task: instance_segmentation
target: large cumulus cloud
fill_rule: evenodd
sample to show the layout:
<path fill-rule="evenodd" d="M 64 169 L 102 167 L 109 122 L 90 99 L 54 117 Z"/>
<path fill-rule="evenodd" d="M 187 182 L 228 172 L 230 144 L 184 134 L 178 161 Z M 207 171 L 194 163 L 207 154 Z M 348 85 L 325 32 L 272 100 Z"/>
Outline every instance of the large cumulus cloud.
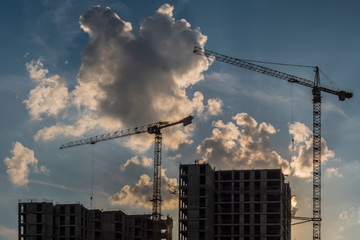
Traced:
<path fill-rule="evenodd" d="M 126 185 L 117 193 L 109 197 L 111 204 L 116 205 L 138 207 L 143 207 L 148 209 L 152 209 L 152 204 L 151 199 L 153 191 L 153 183 L 151 179 L 147 174 L 143 174 L 135 185 Z M 169 186 L 177 186 L 178 184 L 176 178 L 171 178 L 167 177 L 165 169 L 162 169 L 162 183 L 161 187 L 162 205 L 162 209 L 169 210 L 177 209 L 178 205 L 177 197 L 169 192 Z"/>
<path fill-rule="evenodd" d="M 190 114 L 195 114 L 199 117 L 206 118 L 212 115 L 218 115 L 222 110 L 222 101 L 218 99 L 205 99 L 202 93 L 198 91 L 189 97 L 186 90 L 204 78 L 202 73 L 209 68 L 209 60 L 193 55 L 192 50 L 194 45 L 204 46 L 207 39 L 198 28 L 193 28 L 185 19 L 177 20 L 173 17 L 173 7 L 164 3 L 153 16 L 144 19 L 138 31 L 133 31 L 131 23 L 125 21 L 110 9 L 96 6 L 82 14 L 80 18 L 80 26 L 89 36 L 89 42 L 83 52 L 82 59 L 82 64 L 78 74 L 78 83 L 73 91 L 69 92 L 65 85 L 61 85 L 62 94 L 61 105 L 77 111 L 78 117 L 66 123 L 61 123 L 41 129 L 36 136 L 36 140 L 50 140 L 60 135 L 71 136 L 80 136 L 90 129 L 101 127 L 108 130 L 123 127 L 134 127 L 143 124 L 166 120 L 167 121 L 178 120 Z M 43 108 L 31 114 L 37 117 L 45 113 L 56 115 L 65 107 L 58 107 L 49 100 L 50 95 L 44 95 L 42 101 Z M 172 141 L 170 146 L 164 141 L 165 146 L 176 148 L 183 143 L 190 143 L 191 133 L 176 130 L 172 133 L 176 136 L 176 141 Z M 42 77 L 49 72 L 39 62 L 33 72 Z M 132 137 L 128 146 L 134 149 L 148 148 L 149 144 L 138 147 L 136 137 Z M 29 109 L 37 102 L 30 96 L 26 103 Z M 152 141 L 151 137 L 142 137 L 143 143 Z M 80 130 L 74 131 L 74 126 L 82 125 Z"/>
<path fill-rule="evenodd" d="M 48 76 L 49 71 L 44 67 L 43 63 L 39 60 L 35 61 L 32 61 L 26 65 L 31 79 L 37 83 L 37 87 L 30 91 L 28 99 L 24 101 L 25 104 L 32 118 L 37 120 L 41 120 L 43 115 L 51 116 L 56 117 L 66 106 L 68 102 L 68 89 L 66 85 L 66 80 L 57 75 Z"/>
<path fill-rule="evenodd" d="M 250 168 L 275 168 L 282 167 L 285 173 L 289 172 L 289 162 L 281 157 L 281 156 L 271 149 L 270 136 L 276 133 L 275 129 L 271 124 L 263 123 L 258 124 L 257 121 L 246 113 L 240 113 L 232 117 L 234 122 L 225 123 L 220 120 L 213 123 L 213 129 L 211 137 L 205 139 L 197 148 L 198 153 L 202 155 L 202 161 L 207 162 L 219 167 L 223 167 L 243 169 Z"/>
<path fill-rule="evenodd" d="M 23 146 L 20 142 L 16 142 L 13 147 L 11 151 L 12 157 L 10 158 L 8 157 L 4 159 L 4 162 L 7 166 L 7 173 L 11 182 L 16 185 L 20 186 L 25 185 L 29 183 L 29 179 L 28 179 L 30 172 L 40 173 L 39 172 L 47 173 L 49 172 L 45 166 L 38 167 L 38 161 L 35 157 L 34 151 L 28 148 Z"/>
<path fill-rule="evenodd" d="M 239 113 L 232 117 L 233 121 L 226 123 L 220 120 L 212 123 L 214 128 L 211 136 L 207 138 L 197 147 L 197 151 L 201 156 L 203 162 L 207 162 L 215 166 L 222 168 L 226 167 L 229 168 L 247 169 L 252 168 L 282 168 L 284 173 L 303 178 L 312 178 L 312 131 L 304 124 L 297 122 L 289 125 L 289 134 L 294 138 L 294 143 L 289 145 L 289 150 L 294 152 L 294 158 L 290 161 L 284 158 L 278 153 L 272 149 L 271 136 L 277 133 L 277 130 L 270 124 L 263 122 L 259 124 L 254 118 L 245 113 Z M 329 149 L 324 139 L 322 139 L 322 163 L 325 163 L 330 158 L 334 157 L 334 152 Z"/>
<path fill-rule="evenodd" d="M 291 164 L 293 175 L 304 178 L 311 178 L 313 170 L 313 146 L 312 148 L 313 143 L 312 132 L 305 124 L 298 122 L 289 125 L 289 133 L 293 136 L 294 144 L 289 146 L 289 149 L 294 148 L 294 158 Z M 321 160 L 323 165 L 330 158 L 334 157 L 334 152 L 328 148 L 326 142 L 322 137 L 321 142 Z"/>

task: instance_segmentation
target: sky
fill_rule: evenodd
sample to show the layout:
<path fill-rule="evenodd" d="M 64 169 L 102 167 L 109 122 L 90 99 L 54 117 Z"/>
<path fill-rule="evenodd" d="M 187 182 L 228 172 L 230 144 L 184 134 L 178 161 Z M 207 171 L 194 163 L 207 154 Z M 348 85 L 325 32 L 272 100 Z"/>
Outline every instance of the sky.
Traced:
<path fill-rule="evenodd" d="M 224 1 L 206 0 L 146 1 L 4 0 L 0 9 L 1 48 L 0 63 L 1 136 L 0 167 L 0 240 L 16 239 L 17 233 L 17 202 L 32 200 L 66 203 L 79 202 L 90 209 L 90 196 L 93 191 L 92 207 L 107 210 L 121 209 L 129 214 L 151 213 L 154 135 L 144 134 L 88 145 L 59 150 L 60 145 L 70 141 L 162 121 L 177 121 L 191 114 L 194 118 L 193 123 L 185 127 L 175 126 L 163 130 L 162 175 L 162 214 L 173 216 L 175 233 L 177 229 L 177 197 L 169 192 L 178 185 L 178 168 L 180 163 L 206 162 L 219 169 L 247 169 L 282 168 L 296 198 L 296 216 L 312 217 L 312 98 L 311 89 L 200 56 L 192 53 L 195 45 L 237 58 L 320 67 L 322 73 L 319 78 L 324 86 L 354 92 L 352 99 L 340 103 L 336 95 L 322 94 L 322 238 L 330 240 L 344 239 L 355 240 L 360 233 L 360 207 L 358 143 L 360 139 L 359 82 L 360 45 L 359 14 L 360 4 L 356 1 L 286 1 L 282 0 Z M 313 68 L 265 65 L 312 81 L 314 77 Z M 292 239 L 312 239 L 312 223 L 292 226 Z"/>

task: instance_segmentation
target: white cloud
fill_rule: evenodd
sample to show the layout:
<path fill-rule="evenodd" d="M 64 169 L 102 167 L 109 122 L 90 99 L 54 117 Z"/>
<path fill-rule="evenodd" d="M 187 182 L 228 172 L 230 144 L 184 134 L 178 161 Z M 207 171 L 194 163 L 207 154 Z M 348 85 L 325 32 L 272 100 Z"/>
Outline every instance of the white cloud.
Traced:
<path fill-rule="evenodd" d="M 37 173 L 42 172 L 48 174 L 50 171 L 43 166 L 41 166 L 39 170 L 37 166 L 38 162 L 39 161 L 35 158 L 34 153 L 31 149 L 24 147 L 20 142 L 16 142 L 13 147 L 11 151 L 12 156 L 11 158 L 5 157 L 4 162 L 7 166 L 7 173 L 9 177 L 11 182 L 16 185 L 25 185 L 29 182 L 28 178 L 30 171 L 32 171 Z"/>
<path fill-rule="evenodd" d="M 211 164 L 222 168 L 224 163 L 226 167 L 247 169 L 252 168 L 282 168 L 285 173 L 289 173 L 289 163 L 273 150 L 271 148 L 270 136 L 276 133 L 275 129 L 271 124 L 263 123 L 258 124 L 255 119 L 250 116 L 246 113 L 239 113 L 232 118 L 236 123 L 236 124 L 232 122 L 226 123 L 220 120 L 213 123 L 213 127 L 212 136 L 204 140 L 197 148 L 197 152 L 202 155 L 202 161 L 211 163 Z"/>
<path fill-rule="evenodd" d="M 294 161 L 290 163 L 274 150 L 272 150 L 272 145 L 269 137 L 277 133 L 277 131 L 271 124 L 263 122 L 259 124 L 257 121 L 246 113 L 239 113 L 232 117 L 234 122 L 225 123 L 220 120 L 213 123 L 213 128 L 212 135 L 204 140 L 197 148 L 197 152 L 202 155 L 202 160 L 221 168 L 225 166 L 232 168 L 282 168 L 284 173 L 293 175 L 302 178 L 312 178 L 312 132 L 308 127 L 301 123 L 297 122 L 289 125 L 289 132 L 293 137 L 295 146 L 289 145 L 290 150 L 294 149 Z M 324 139 L 322 139 L 322 163 L 325 163 L 330 158 L 334 157 L 334 152 L 329 149 Z M 341 177 L 341 173 L 336 169 L 329 169 L 327 173 L 332 176 L 336 176 Z"/>
<path fill-rule="evenodd" d="M 84 114 L 84 117 L 77 120 L 74 124 L 70 125 L 59 123 L 55 125 L 48 127 L 43 127 L 45 128 L 39 130 L 34 137 L 35 140 L 38 141 L 40 140 L 45 141 L 51 140 L 60 135 L 78 137 L 83 135 L 87 131 L 92 129 L 99 125 L 99 121 L 95 118 L 93 118 L 89 115 Z"/>
<path fill-rule="evenodd" d="M 57 116 L 67 105 L 69 95 L 65 80 L 57 75 L 47 77 L 48 73 L 48 70 L 44 68 L 43 63 L 39 60 L 35 61 L 32 61 L 26 65 L 31 79 L 33 79 L 37 84 L 36 88 L 30 91 L 28 100 L 23 100 L 32 118 L 38 120 L 42 120 L 41 115 L 53 116 Z"/>
<path fill-rule="evenodd" d="M 297 204 L 297 200 L 295 195 L 294 194 L 291 198 L 291 212 L 292 216 L 296 216 L 295 215 L 298 210 Z"/>
<path fill-rule="evenodd" d="M 174 160 L 179 159 L 182 157 L 182 154 L 175 154 L 177 155 L 168 157 L 168 159 Z"/>
<path fill-rule="evenodd" d="M 4 226 L 0 226 L 0 239 L 5 240 L 12 240 L 17 239 L 18 234 L 18 230 L 16 229 L 8 228 Z"/>
<path fill-rule="evenodd" d="M 304 178 L 311 178 L 313 170 L 313 150 L 312 146 L 313 142 L 312 136 L 312 132 L 305 124 L 298 122 L 289 125 L 289 133 L 293 136 L 294 142 L 294 151 L 295 155 L 294 160 L 291 164 L 293 175 Z M 321 156 L 322 164 L 326 162 L 330 158 L 334 157 L 334 152 L 331 150 L 329 150 L 325 140 L 322 137 L 321 144 Z M 292 150 L 293 145 L 289 145 L 289 149 Z"/>
<path fill-rule="evenodd" d="M 340 178 L 344 177 L 343 176 L 339 171 L 339 169 L 337 168 L 328 168 L 327 167 L 326 172 L 329 178 L 333 177 L 334 176 Z"/>
<path fill-rule="evenodd" d="M 214 116 L 218 115 L 222 113 L 222 109 L 223 103 L 221 99 L 215 98 L 217 99 L 209 99 L 208 102 L 207 107 L 207 111 L 205 113 L 205 118 L 209 117 L 210 116 Z"/>
<path fill-rule="evenodd" d="M 138 156 L 135 156 L 130 159 L 127 160 L 125 164 L 124 164 L 119 168 L 123 171 L 125 171 L 127 166 L 129 166 L 131 164 L 139 165 L 145 167 L 151 167 L 153 165 L 153 161 L 152 158 L 149 158 L 145 156 L 142 156 L 140 160 Z"/>
<path fill-rule="evenodd" d="M 152 209 L 152 203 L 151 201 L 153 193 L 153 183 L 148 175 L 144 174 L 140 176 L 139 181 L 133 186 L 129 185 L 125 185 L 119 192 L 113 195 L 109 198 L 110 203 L 114 205 L 128 206 L 137 207 L 143 207 L 148 209 Z M 168 178 L 166 175 L 166 170 L 162 169 L 162 195 L 162 209 L 175 210 L 178 206 L 177 197 L 173 195 L 168 191 L 169 185 L 174 186 L 178 185 L 176 178 Z"/>
<path fill-rule="evenodd" d="M 343 221 L 346 221 L 356 225 L 360 224 L 360 208 L 356 207 L 352 207 L 348 210 L 345 210 L 340 213 L 338 218 Z"/>
<path fill-rule="evenodd" d="M 192 51 L 194 45 L 204 46 L 207 39 L 198 28 L 192 29 L 190 24 L 184 19 L 175 20 L 172 13 L 173 7 L 165 3 L 153 16 L 145 18 L 141 24 L 139 32 L 133 33 L 131 23 L 125 21 L 109 8 L 103 8 L 96 6 L 85 12 L 80 18 L 80 26 L 90 37 L 89 43 L 83 51 L 81 67 L 78 74 L 78 83 L 72 92 L 68 93 L 65 84 L 61 86 L 62 80 L 58 75 L 47 79 L 48 70 L 44 68 L 40 61 L 29 63 L 28 68 L 31 78 L 38 79 L 38 87 L 34 89 L 26 103 L 30 113 L 35 118 L 40 118 L 41 114 L 56 116 L 66 108 L 76 109 L 78 116 L 74 119 L 68 119 L 69 114 L 64 114 L 63 118 L 68 123 L 62 123 L 42 129 L 36 134 L 35 140 L 50 140 L 60 135 L 69 136 L 80 136 L 88 130 L 97 127 L 108 129 L 116 127 L 134 127 L 158 121 L 175 121 L 192 114 L 202 118 L 220 114 L 222 110 L 222 99 L 205 99 L 201 92 L 195 92 L 193 96 L 187 96 L 186 89 L 204 79 L 203 72 L 207 70 L 210 64 L 206 58 L 195 55 Z M 169 141 L 164 140 L 164 146 L 173 149 L 178 149 L 179 145 L 191 143 L 192 132 L 173 127 L 169 132 L 176 137 Z M 134 136 L 128 140 L 127 146 L 135 150 L 146 150 L 150 147 L 153 140 L 143 137 L 141 142 Z M 61 106 L 54 103 L 54 96 L 43 92 L 58 89 L 62 92 Z M 41 99 L 35 99 L 35 92 L 41 92 Z M 87 124 L 83 125 L 79 123 L 83 119 L 87 119 Z M 53 86 L 48 87 L 51 78 Z M 98 122 L 95 125 L 92 120 Z"/>

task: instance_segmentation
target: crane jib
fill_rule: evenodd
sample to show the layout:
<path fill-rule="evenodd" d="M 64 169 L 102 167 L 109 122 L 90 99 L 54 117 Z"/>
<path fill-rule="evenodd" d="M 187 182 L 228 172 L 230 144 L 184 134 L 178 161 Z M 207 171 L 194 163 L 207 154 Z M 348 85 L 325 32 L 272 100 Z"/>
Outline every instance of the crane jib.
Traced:
<path fill-rule="evenodd" d="M 215 60 L 223 62 L 243 68 L 253 71 L 257 72 L 277 78 L 287 81 L 291 83 L 294 83 L 308 87 L 313 88 L 317 86 L 319 87 L 320 91 L 332 94 L 337 95 L 340 101 L 343 101 L 347 99 L 352 98 L 353 93 L 344 91 L 340 91 L 337 89 L 333 89 L 319 85 L 317 85 L 312 81 L 296 76 L 276 70 L 263 66 L 249 62 L 245 60 L 232 57 L 199 47 L 195 45 L 193 53 L 205 56 Z"/>

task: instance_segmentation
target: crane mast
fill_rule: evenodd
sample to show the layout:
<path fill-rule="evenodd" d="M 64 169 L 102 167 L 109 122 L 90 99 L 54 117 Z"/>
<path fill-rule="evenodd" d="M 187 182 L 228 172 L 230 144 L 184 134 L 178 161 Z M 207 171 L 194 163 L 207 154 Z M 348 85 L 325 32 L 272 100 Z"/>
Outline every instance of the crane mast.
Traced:
<path fill-rule="evenodd" d="M 201 55 L 223 62 L 247 69 L 277 78 L 293 83 L 299 84 L 308 87 L 312 88 L 313 102 L 313 219 L 312 217 L 313 225 L 313 240 L 321 240 L 321 92 L 326 92 L 338 96 L 339 100 L 342 101 L 352 98 L 353 93 L 321 86 L 320 81 L 319 70 L 318 66 L 314 67 L 315 75 L 315 79 L 313 81 L 266 67 L 244 60 L 227 56 L 219 53 L 196 46 L 193 51 L 196 54 Z"/>
<path fill-rule="evenodd" d="M 89 144 L 95 144 L 102 141 L 106 141 L 118 138 L 144 133 L 155 134 L 154 155 L 154 167 L 153 190 L 153 197 L 151 201 L 153 202 L 152 216 L 152 220 L 157 221 L 161 219 L 161 168 L 162 146 L 162 136 L 161 129 L 165 128 L 179 124 L 183 124 L 185 126 L 191 123 L 194 117 L 190 115 L 185 118 L 175 122 L 159 122 L 146 125 L 129 129 L 117 131 L 116 132 L 99 135 L 92 137 L 78 140 L 66 143 L 61 145 L 59 149 L 63 149 L 82 145 Z"/>

